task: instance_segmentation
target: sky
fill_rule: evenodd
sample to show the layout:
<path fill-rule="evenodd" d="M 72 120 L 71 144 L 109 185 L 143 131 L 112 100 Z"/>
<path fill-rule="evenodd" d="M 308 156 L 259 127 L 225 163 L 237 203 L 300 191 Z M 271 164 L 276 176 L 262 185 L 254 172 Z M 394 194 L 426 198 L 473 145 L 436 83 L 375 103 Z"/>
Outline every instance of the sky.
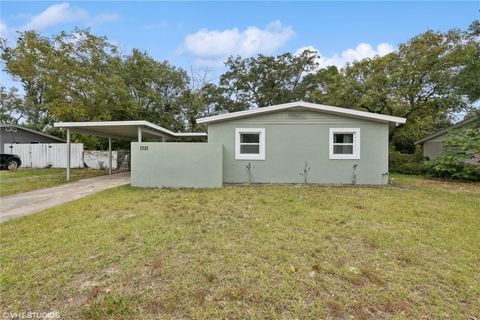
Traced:
<path fill-rule="evenodd" d="M 387 54 L 412 37 L 429 29 L 444 31 L 454 28 L 465 29 L 474 19 L 480 19 L 480 1 L 460 2 L 432 1 L 416 2 L 412 1 L 400 2 L 391 1 L 381 2 L 346 1 L 330 2 L 288 2 L 226 2 L 90 1 L 51 2 L 46 1 L 0 1 L 0 35 L 14 45 L 16 31 L 34 29 L 46 36 L 52 36 L 63 30 L 70 31 L 75 27 L 90 28 L 94 34 L 105 36 L 127 54 L 134 48 L 145 50 L 157 60 L 167 60 L 176 66 L 198 70 L 208 69 L 213 74 L 223 71 L 223 62 L 229 55 L 253 56 L 259 53 L 265 54 L 296 53 L 308 48 L 318 51 L 321 57 L 319 61 L 321 66 L 334 64 L 340 67 L 355 60 Z M 3 71 L 0 75 L 3 86 L 18 86 Z"/>

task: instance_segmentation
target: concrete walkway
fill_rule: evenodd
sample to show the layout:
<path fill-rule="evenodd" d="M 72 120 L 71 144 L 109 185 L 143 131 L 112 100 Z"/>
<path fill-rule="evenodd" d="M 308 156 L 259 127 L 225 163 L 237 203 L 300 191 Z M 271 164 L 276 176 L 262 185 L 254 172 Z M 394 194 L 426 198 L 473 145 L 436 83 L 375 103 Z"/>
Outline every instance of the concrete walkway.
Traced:
<path fill-rule="evenodd" d="M 74 200 L 111 188 L 131 183 L 130 182 L 130 172 L 124 172 L 108 176 L 108 175 L 84 179 L 69 183 L 53 187 L 17 194 L 0 198 L 0 222 L 1 222 L 32 214 Z"/>

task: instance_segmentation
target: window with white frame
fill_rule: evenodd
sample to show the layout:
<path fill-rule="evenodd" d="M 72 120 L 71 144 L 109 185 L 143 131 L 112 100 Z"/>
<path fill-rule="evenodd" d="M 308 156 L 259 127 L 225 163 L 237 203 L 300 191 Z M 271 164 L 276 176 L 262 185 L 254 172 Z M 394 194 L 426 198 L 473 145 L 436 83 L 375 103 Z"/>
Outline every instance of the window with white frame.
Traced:
<path fill-rule="evenodd" d="M 329 133 L 329 159 L 360 159 L 360 128 L 330 128 Z"/>
<path fill-rule="evenodd" d="M 265 160 L 265 128 L 235 128 L 235 159 L 240 160 Z"/>

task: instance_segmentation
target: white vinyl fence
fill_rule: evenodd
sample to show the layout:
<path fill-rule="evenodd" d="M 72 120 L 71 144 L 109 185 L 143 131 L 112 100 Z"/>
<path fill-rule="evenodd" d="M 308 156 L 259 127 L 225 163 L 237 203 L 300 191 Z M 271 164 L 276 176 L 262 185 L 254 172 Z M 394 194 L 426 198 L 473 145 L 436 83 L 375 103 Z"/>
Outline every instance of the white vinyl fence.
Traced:
<path fill-rule="evenodd" d="M 62 168 L 66 168 L 67 160 L 67 143 L 53 143 L 51 144 L 4 144 L 4 152 L 10 154 L 15 154 L 19 156 L 22 162 L 21 167 L 34 168 L 43 168 L 47 167 Z M 83 143 L 71 143 L 71 168 L 83 168 Z"/>
<path fill-rule="evenodd" d="M 83 160 L 85 164 L 88 168 L 97 169 L 104 169 L 109 167 L 109 151 L 93 151 L 85 150 Z M 117 168 L 117 151 L 112 151 L 112 168 L 115 169 Z"/>

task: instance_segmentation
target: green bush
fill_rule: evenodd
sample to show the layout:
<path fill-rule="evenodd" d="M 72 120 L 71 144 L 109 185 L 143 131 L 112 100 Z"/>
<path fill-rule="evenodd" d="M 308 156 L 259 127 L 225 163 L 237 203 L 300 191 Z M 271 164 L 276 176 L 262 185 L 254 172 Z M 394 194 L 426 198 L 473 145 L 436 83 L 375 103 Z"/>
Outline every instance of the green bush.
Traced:
<path fill-rule="evenodd" d="M 464 159 L 459 159 L 457 156 L 449 154 L 444 154 L 435 160 L 428 163 L 426 167 L 428 176 L 449 179 L 457 179 L 473 181 L 480 181 L 480 166 L 466 162 Z"/>
<path fill-rule="evenodd" d="M 480 164 L 477 157 L 480 155 L 480 131 L 478 123 L 476 127 L 453 131 L 445 140 L 445 151 L 441 156 L 427 164 L 427 176 L 451 179 L 457 179 L 475 181 L 480 181 Z"/>
<path fill-rule="evenodd" d="M 399 173 L 405 174 L 420 175 L 424 174 L 426 169 L 423 161 L 423 157 L 419 148 L 414 154 L 404 154 L 396 150 L 390 151 L 389 156 L 389 171 Z"/>

